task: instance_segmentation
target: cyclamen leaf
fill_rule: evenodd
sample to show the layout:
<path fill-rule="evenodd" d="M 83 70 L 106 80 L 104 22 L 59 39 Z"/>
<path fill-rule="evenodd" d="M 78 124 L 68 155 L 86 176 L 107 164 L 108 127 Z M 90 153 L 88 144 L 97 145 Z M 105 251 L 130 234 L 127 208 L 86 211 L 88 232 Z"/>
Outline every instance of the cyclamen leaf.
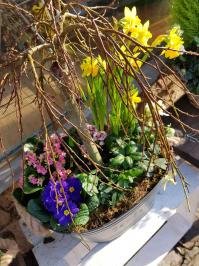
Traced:
<path fill-rule="evenodd" d="M 126 146 L 125 149 L 125 153 L 126 155 L 130 155 L 134 154 L 137 150 L 137 146 L 136 145 L 132 145 L 130 144 Z"/>
<path fill-rule="evenodd" d="M 130 156 L 132 157 L 131 158 L 134 160 L 138 161 L 142 159 L 142 153 L 140 152 L 136 152 Z"/>
<path fill-rule="evenodd" d="M 84 203 L 80 205 L 80 210 L 77 214 L 74 220 L 75 225 L 83 225 L 87 224 L 87 223 L 89 220 L 89 211 L 88 206 Z"/>
<path fill-rule="evenodd" d="M 130 156 L 126 156 L 123 164 L 125 170 L 126 169 L 131 168 L 133 165 L 133 161 L 131 157 Z"/>
<path fill-rule="evenodd" d="M 124 155 L 120 154 L 118 155 L 114 158 L 111 159 L 110 162 L 112 166 L 119 166 L 123 163 L 125 158 Z"/>
<path fill-rule="evenodd" d="M 87 203 L 89 211 L 91 212 L 95 210 L 99 205 L 100 203 L 99 199 L 97 195 L 92 195 L 94 196 L 90 197 Z"/>

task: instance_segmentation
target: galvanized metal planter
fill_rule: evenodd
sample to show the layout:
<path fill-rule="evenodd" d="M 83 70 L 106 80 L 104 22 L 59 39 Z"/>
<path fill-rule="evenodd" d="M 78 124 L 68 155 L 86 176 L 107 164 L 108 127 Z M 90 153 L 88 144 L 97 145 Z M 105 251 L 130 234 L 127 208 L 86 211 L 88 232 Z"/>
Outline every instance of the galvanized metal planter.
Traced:
<path fill-rule="evenodd" d="M 146 215 L 153 206 L 155 199 L 155 197 L 159 190 L 160 186 L 160 181 L 140 202 L 128 211 L 117 218 L 102 226 L 96 229 L 90 230 L 84 233 L 81 233 L 81 238 L 89 241 L 96 242 L 107 242 L 112 240 L 120 236 L 126 231 L 133 226 L 142 218 Z M 41 222 L 27 212 L 27 210 L 22 206 L 13 198 L 16 208 L 19 214 L 30 230 L 36 235 L 43 236 L 43 237 L 51 235 L 52 236 L 57 233 L 43 226 Z M 76 233 L 71 233 L 71 236 L 80 239 L 80 234 Z"/>
<path fill-rule="evenodd" d="M 112 240 L 118 237 L 124 233 L 126 231 L 133 226 L 142 218 L 146 215 L 153 206 L 155 199 L 155 197 L 158 192 L 160 188 L 160 181 L 140 202 L 128 211 L 117 218 L 100 227 L 96 229 L 91 230 L 87 231 L 89 232 L 81 233 L 81 237 L 82 237 L 86 240 L 96 242 L 107 242 Z M 80 238 L 80 234 L 74 233 L 70 234 L 76 238 Z"/>

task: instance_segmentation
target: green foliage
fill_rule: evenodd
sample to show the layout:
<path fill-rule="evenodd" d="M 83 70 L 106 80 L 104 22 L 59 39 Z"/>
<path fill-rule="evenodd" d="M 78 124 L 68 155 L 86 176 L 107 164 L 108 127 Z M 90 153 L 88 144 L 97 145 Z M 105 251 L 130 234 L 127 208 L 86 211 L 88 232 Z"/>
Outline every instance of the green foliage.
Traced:
<path fill-rule="evenodd" d="M 100 201 L 97 195 L 95 193 L 93 196 L 89 197 L 89 198 L 87 202 L 87 204 L 89 211 L 90 212 L 94 211 L 98 206 L 99 208 L 100 202 Z"/>
<path fill-rule="evenodd" d="M 119 134 L 122 129 L 122 127 L 131 135 L 134 130 L 135 126 L 136 120 L 134 116 L 133 111 L 131 99 L 131 95 L 136 89 L 133 84 L 133 77 L 131 76 L 126 77 L 127 80 L 125 80 L 123 74 L 123 70 L 114 69 L 113 72 L 114 76 L 117 81 L 116 83 L 110 76 L 109 82 L 110 94 L 111 110 L 109 116 L 110 125 L 111 131 L 115 136 L 119 136 Z M 127 89 L 128 90 L 129 98 L 125 97 L 124 98 L 125 94 L 118 90 L 118 87 Z M 131 89 L 128 88 L 130 87 Z"/>
<path fill-rule="evenodd" d="M 179 24 L 181 28 L 183 31 L 183 37 L 185 42 L 185 46 L 189 46 L 192 42 L 193 41 L 195 36 L 199 36 L 199 0 L 172 0 L 171 5 L 172 15 L 174 23 Z"/>
<path fill-rule="evenodd" d="M 125 141 L 119 138 L 120 139 L 116 139 L 116 143 L 114 144 L 113 142 L 113 148 L 112 146 L 111 153 L 112 153 L 114 157 L 110 159 L 110 166 L 114 168 L 128 170 L 126 169 L 131 169 L 135 164 L 138 161 L 142 159 L 145 159 L 146 157 L 145 153 L 142 152 L 137 149 L 139 148 L 134 141 L 130 140 Z"/>
<path fill-rule="evenodd" d="M 99 186 L 99 191 L 100 191 L 99 195 L 101 204 L 105 204 L 106 205 L 112 206 L 116 205 L 117 202 L 121 200 L 124 194 L 122 194 L 124 193 L 113 188 L 110 185 L 102 183 Z"/>
<path fill-rule="evenodd" d="M 80 210 L 77 214 L 74 220 L 74 224 L 77 225 L 85 225 L 89 220 L 89 211 L 88 206 L 84 203 L 80 205 Z"/>
<path fill-rule="evenodd" d="M 89 173 L 90 174 L 83 173 L 76 175 L 76 178 L 79 178 L 82 184 L 82 187 L 85 192 L 90 196 L 92 196 L 97 193 L 98 193 L 97 184 L 98 186 L 98 178 L 96 174 L 96 171 L 95 170 Z"/>
<path fill-rule="evenodd" d="M 50 219 L 50 225 L 53 230 L 57 232 L 62 232 L 66 231 L 66 227 L 62 226 L 59 224 L 58 224 L 56 220 L 51 216 Z"/>
<path fill-rule="evenodd" d="M 35 217 L 41 221 L 41 222 L 46 223 L 50 221 L 50 214 L 46 211 L 45 210 L 42 205 L 40 199 L 31 199 L 28 203 L 27 208 L 28 212 Z"/>
<path fill-rule="evenodd" d="M 175 66 L 176 70 L 180 73 L 186 84 L 189 90 L 194 93 L 198 95 L 199 95 L 199 57 L 197 56 L 185 55 L 181 55 L 175 62 Z M 191 50 L 196 50 L 194 51 L 199 52 L 199 37 L 195 37 L 193 42 L 192 45 Z"/>
<path fill-rule="evenodd" d="M 104 130 L 105 125 L 107 116 L 107 93 L 105 87 L 103 83 L 104 82 L 103 79 L 102 74 L 98 76 L 90 79 L 89 78 L 87 83 L 88 103 L 90 108 L 91 108 L 93 116 L 94 122 L 98 130 Z"/>

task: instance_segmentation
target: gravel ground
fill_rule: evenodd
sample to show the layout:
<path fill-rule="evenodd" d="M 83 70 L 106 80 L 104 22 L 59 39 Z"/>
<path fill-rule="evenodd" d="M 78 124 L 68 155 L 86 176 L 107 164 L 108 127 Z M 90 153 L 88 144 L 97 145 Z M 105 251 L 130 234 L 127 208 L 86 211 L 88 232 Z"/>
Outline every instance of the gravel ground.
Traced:
<path fill-rule="evenodd" d="M 178 243 L 169 253 L 165 258 L 159 265 L 160 266 L 199 266 L 199 220 L 196 220 L 191 228 Z"/>

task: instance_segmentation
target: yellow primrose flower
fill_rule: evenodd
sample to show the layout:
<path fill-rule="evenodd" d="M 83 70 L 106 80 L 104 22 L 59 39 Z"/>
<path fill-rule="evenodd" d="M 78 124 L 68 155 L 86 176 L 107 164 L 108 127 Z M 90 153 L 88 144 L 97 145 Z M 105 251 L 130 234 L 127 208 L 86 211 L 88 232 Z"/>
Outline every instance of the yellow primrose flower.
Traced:
<path fill-rule="evenodd" d="M 141 45 L 146 46 L 148 45 L 148 40 L 153 37 L 152 36 L 151 32 L 148 30 L 149 26 L 149 21 L 147 21 L 144 25 L 140 24 L 131 34 L 131 37 L 137 40 Z"/>
<path fill-rule="evenodd" d="M 179 50 L 183 50 L 183 46 L 184 42 L 180 35 L 180 32 L 178 27 L 174 27 L 174 28 L 170 30 L 168 37 L 168 39 L 167 44 L 165 48 L 177 50 L 179 51 L 165 50 L 162 52 L 162 56 L 164 54 L 166 58 L 172 59 L 178 57 L 181 53 L 180 54 Z"/>
<path fill-rule="evenodd" d="M 142 102 L 141 101 L 141 99 L 138 95 L 138 91 L 135 91 L 132 96 L 131 99 L 134 105 L 135 104 Z"/>
<path fill-rule="evenodd" d="M 92 77 L 98 76 L 97 75 L 99 71 L 98 60 L 91 57 L 86 57 L 83 61 L 80 67 L 81 67 L 81 68 L 83 72 L 82 76 L 85 77 L 85 76 L 87 77 L 91 75 L 92 75 Z"/>
<path fill-rule="evenodd" d="M 126 34 L 134 32 L 134 31 L 139 24 L 141 23 L 141 21 L 137 15 L 136 16 L 137 10 L 136 12 L 136 7 L 133 7 L 131 11 L 128 7 L 125 7 L 124 12 L 124 17 L 121 21 L 123 29 L 123 32 Z"/>

